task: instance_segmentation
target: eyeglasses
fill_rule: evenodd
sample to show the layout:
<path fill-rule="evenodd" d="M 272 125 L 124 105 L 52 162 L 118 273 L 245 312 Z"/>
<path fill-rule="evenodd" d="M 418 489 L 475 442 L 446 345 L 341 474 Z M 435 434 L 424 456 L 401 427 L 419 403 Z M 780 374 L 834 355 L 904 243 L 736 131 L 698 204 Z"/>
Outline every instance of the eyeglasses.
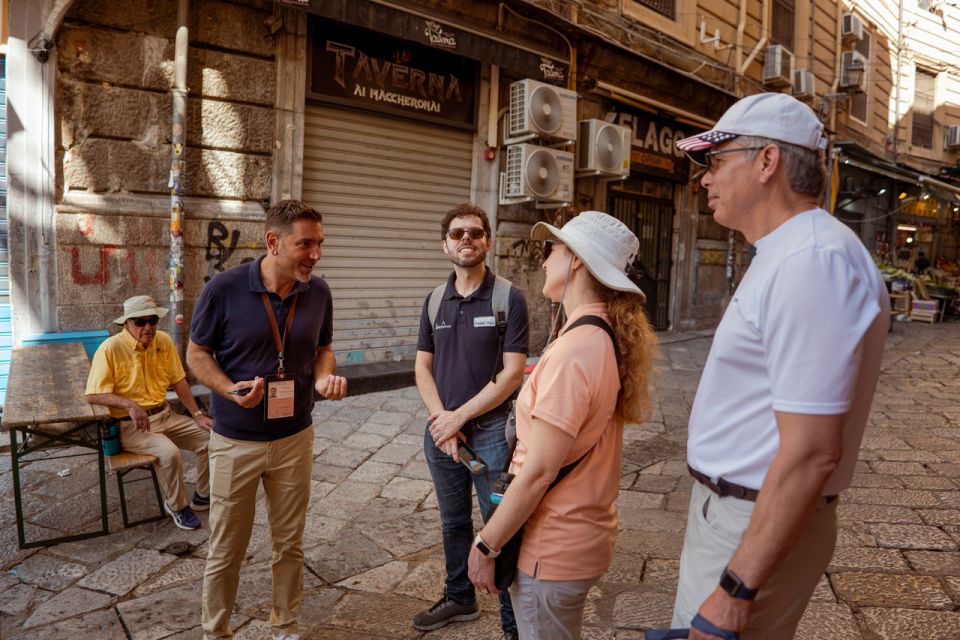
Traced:
<path fill-rule="evenodd" d="M 473 227 L 467 228 L 450 228 L 447 233 L 448 237 L 453 240 L 458 241 L 462 239 L 464 235 L 468 235 L 471 240 L 481 240 L 487 236 L 486 232 L 483 228 Z"/>
<path fill-rule="evenodd" d="M 710 172 L 715 170 L 717 167 L 713 160 L 716 156 L 733 153 L 747 151 L 754 151 L 763 149 L 766 145 L 762 146 L 742 147 L 724 149 L 722 150 L 709 151 L 705 153 L 705 161 L 706 171 Z"/>
<path fill-rule="evenodd" d="M 149 324 L 152 326 L 156 326 L 159 322 L 159 318 L 156 314 L 151 316 L 134 318 L 132 320 L 135 326 L 139 328 L 142 328 Z"/>

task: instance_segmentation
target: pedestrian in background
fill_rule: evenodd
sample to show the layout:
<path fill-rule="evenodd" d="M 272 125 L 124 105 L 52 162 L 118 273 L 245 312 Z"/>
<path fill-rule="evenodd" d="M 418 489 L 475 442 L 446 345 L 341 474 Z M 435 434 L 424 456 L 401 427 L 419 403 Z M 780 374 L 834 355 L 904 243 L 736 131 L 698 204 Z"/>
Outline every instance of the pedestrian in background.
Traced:
<path fill-rule="evenodd" d="M 569 319 L 556 340 L 549 345 L 520 392 L 516 407 L 516 445 L 510 471 L 515 475 L 494 514 L 479 533 L 470 556 L 470 578 L 481 591 L 496 592 L 495 558 L 519 528 L 524 527 L 515 582 L 509 587 L 521 640 L 567 640 L 580 638 L 583 609 L 588 591 L 610 566 L 617 533 L 617 513 L 624 421 L 640 421 L 650 408 L 649 387 L 657 340 L 644 310 L 645 295 L 625 274 L 639 250 L 639 241 L 622 222 L 606 214 L 588 210 L 559 228 L 540 222 L 533 228 L 532 238 L 546 241 L 543 295 L 562 305 Z"/>
<path fill-rule="evenodd" d="M 423 304 L 415 365 L 416 382 L 423 402 L 430 414 L 424 438 L 424 451 L 435 487 L 442 528 L 446 575 L 443 595 L 436 603 L 413 618 L 414 628 L 426 631 L 437 629 L 449 623 L 476 619 L 479 615 L 474 588 L 467 575 L 467 560 L 474 537 L 471 489 L 475 487 L 482 518 L 489 518 L 491 487 L 508 459 L 509 451 L 504 433 L 511 400 L 522 382 L 528 350 L 528 315 L 524 295 L 507 281 L 494 275 L 484 262 L 492 245 L 490 225 L 485 211 L 473 205 L 463 204 L 449 211 L 441 222 L 441 247 L 455 268 L 445 283 L 429 295 Z M 516 638 L 517 628 L 508 593 L 500 593 L 501 623 L 505 640 Z M 467 442 L 487 466 L 475 472 L 462 465 L 458 449 L 459 442 Z"/>
<path fill-rule="evenodd" d="M 809 107 L 786 94 L 770 93 L 745 97 L 729 109 L 711 131 L 678 141 L 676 145 L 707 170 L 701 179 L 717 223 L 740 232 L 757 250 L 717 329 L 689 420 L 688 465 L 694 478 L 673 620 L 674 627 L 690 627 L 696 614 L 721 629 L 740 633 L 744 639 L 791 638 L 816 585 L 832 557 L 837 533 L 837 494 L 850 484 L 880 369 L 882 351 L 889 324 L 889 300 L 884 282 L 865 247 L 851 230 L 818 206 L 825 179 L 823 126 Z M 693 628 L 690 640 L 718 637 Z"/>
<path fill-rule="evenodd" d="M 298 617 L 303 591 L 303 534 L 311 484 L 313 440 L 312 413 L 315 391 L 327 399 L 340 400 L 346 393 L 346 379 L 335 375 L 336 364 L 332 348 L 332 299 L 327 283 L 313 274 L 324 239 L 321 214 L 298 200 L 284 200 L 273 205 L 266 214 L 266 256 L 217 274 L 203 289 L 193 314 L 187 358 L 192 371 L 212 392 L 213 433 L 210 440 L 211 506 L 209 546 L 203 584 L 202 626 L 205 640 L 231 638 L 230 617 L 235 603 L 240 570 L 252 530 L 258 487 L 263 484 L 272 543 L 272 607 L 270 623 L 275 640 L 299 640 Z"/>

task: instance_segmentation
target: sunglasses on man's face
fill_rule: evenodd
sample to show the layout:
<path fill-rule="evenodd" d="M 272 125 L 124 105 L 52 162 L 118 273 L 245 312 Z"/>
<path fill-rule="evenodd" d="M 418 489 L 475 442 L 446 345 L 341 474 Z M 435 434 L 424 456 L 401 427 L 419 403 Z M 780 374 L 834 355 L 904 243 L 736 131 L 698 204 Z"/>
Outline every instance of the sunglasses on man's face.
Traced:
<path fill-rule="evenodd" d="M 159 318 L 156 314 L 151 316 L 134 318 L 132 320 L 135 326 L 139 328 L 143 328 L 148 324 L 152 326 L 156 326 L 159 322 Z"/>
<path fill-rule="evenodd" d="M 467 228 L 450 228 L 447 233 L 447 236 L 454 241 L 459 241 L 466 235 L 472 240 L 480 240 L 486 237 L 486 232 L 483 228 L 473 227 Z"/>

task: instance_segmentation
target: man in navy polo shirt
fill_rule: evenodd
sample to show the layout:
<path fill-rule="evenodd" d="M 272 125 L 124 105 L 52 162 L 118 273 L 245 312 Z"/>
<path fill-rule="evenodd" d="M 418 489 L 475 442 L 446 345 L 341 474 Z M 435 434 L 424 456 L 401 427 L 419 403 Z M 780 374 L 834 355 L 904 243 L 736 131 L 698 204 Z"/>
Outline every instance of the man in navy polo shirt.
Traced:
<path fill-rule="evenodd" d="M 209 547 L 203 586 L 202 625 L 205 639 L 232 638 L 229 619 L 235 602 L 240 569 L 252 530 L 258 486 L 262 482 L 266 496 L 273 549 L 272 557 L 273 605 L 270 619 L 274 640 L 299 640 L 297 621 L 303 590 L 303 562 L 302 541 L 311 480 L 313 433 L 311 418 L 315 390 L 327 399 L 340 400 L 346 393 L 346 379 L 335 375 L 336 365 L 332 348 L 332 301 L 328 284 L 311 273 L 320 256 L 324 237 L 320 213 L 297 200 L 279 201 L 266 212 L 266 256 L 220 273 L 204 287 L 193 314 L 187 361 L 196 377 L 212 391 L 213 429 L 209 446 L 211 507 Z"/>
<path fill-rule="evenodd" d="M 502 370 L 496 372 L 500 357 L 500 340 L 493 303 L 495 276 L 484 264 L 491 245 L 491 228 L 485 211 L 466 203 L 449 211 L 441 222 L 442 249 L 454 265 L 433 324 L 429 316 L 430 295 L 423 305 L 415 366 L 417 388 L 430 414 L 424 442 L 425 454 L 434 482 L 441 518 L 447 578 L 443 595 L 434 605 L 413 617 L 415 629 L 430 631 L 455 621 L 473 620 L 479 616 L 474 587 L 467 575 L 467 562 L 473 539 L 471 483 L 475 487 L 483 520 L 489 517 L 489 498 L 493 484 L 503 468 L 510 451 L 503 435 L 510 403 L 523 379 L 523 371 L 528 351 L 528 318 L 526 301 L 518 288 L 510 286 L 506 332 L 503 339 Z M 457 447 L 460 440 L 468 442 L 487 465 L 485 472 L 473 473 L 460 463 Z M 500 593 L 502 627 L 507 640 L 517 637 L 516 624 L 507 591 Z"/>

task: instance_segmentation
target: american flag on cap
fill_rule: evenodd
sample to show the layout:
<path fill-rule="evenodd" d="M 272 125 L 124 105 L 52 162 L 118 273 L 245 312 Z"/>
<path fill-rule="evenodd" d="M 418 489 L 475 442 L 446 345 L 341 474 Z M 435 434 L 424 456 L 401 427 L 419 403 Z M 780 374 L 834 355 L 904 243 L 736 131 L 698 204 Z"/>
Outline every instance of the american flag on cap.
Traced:
<path fill-rule="evenodd" d="M 705 151 L 717 145 L 740 136 L 737 134 L 713 130 L 707 132 L 688 137 L 680 140 L 675 143 L 678 148 L 686 153 L 691 160 L 700 165 L 706 165 Z"/>

